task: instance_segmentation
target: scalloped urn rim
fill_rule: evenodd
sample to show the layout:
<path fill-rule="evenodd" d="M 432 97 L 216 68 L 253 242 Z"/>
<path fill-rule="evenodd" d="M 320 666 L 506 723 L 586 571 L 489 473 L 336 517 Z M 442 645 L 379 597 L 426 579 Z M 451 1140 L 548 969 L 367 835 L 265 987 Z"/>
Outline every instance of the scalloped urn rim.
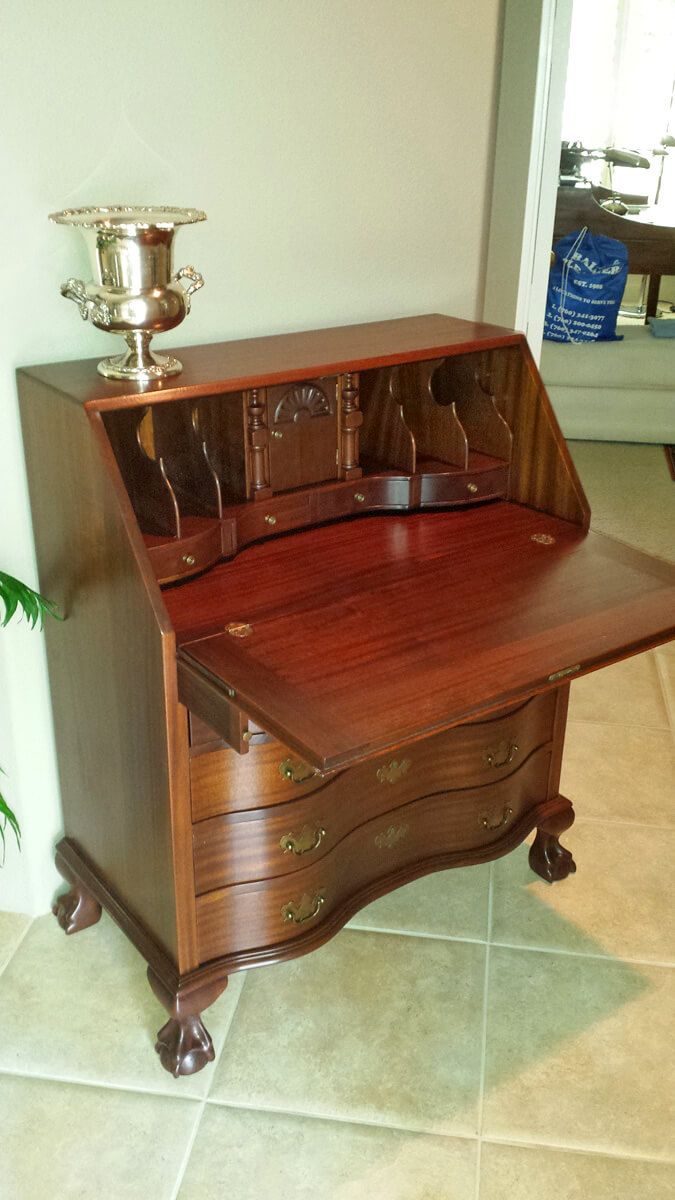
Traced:
<path fill-rule="evenodd" d="M 123 233 L 143 229 L 157 228 L 169 230 L 184 225 L 207 220 L 206 214 L 203 210 L 163 205 L 111 205 L 107 206 L 88 206 L 80 208 L 66 209 L 49 214 L 48 219 L 55 223 L 83 229 L 98 229 Z"/>

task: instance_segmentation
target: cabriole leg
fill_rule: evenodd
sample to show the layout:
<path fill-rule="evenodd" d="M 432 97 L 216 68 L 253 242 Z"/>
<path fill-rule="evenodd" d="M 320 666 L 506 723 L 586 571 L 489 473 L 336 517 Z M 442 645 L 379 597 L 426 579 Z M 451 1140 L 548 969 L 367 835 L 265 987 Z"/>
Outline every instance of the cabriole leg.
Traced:
<path fill-rule="evenodd" d="M 101 916 L 102 908 L 96 899 L 72 873 L 57 851 L 55 862 L 58 870 L 71 886 L 70 890 L 57 898 L 52 908 L 59 924 L 66 934 L 73 934 L 97 923 Z"/>
<path fill-rule="evenodd" d="M 155 1047 L 163 1067 L 175 1077 L 196 1073 L 215 1058 L 212 1040 L 201 1019 L 201 1012 L 216 1000 L 228 984 L 226 976 L 201 987 L 179 988 L 175 993 L 168 990 L 149 966 L 148 979 L 154 994 L 167 1010 L 170 1019 L 158 1032 Z"/>
<path fill-rule="evenodd" d="M 548 882 L 555 882 L 563 879 L 576 871 L 576 865 L 570 852 L 559 843 L 559 836 L 572 825 L 574 820 L 574 811 L 570 801 L 565 801 L 566 807 L 543 821 L 538 827 L 536 837 L 529 854 L 529 864 L 532 870 Z"/>

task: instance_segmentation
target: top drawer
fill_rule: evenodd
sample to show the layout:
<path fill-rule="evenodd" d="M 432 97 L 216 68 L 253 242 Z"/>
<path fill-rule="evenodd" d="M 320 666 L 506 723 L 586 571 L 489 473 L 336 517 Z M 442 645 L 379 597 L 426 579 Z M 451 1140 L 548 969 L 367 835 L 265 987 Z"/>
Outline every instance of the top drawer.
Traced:
<path fill-rule="evenodd" d="M 463 725 L 403 747 L 395 754 L 380 755 L 345 771 L 328 774 L 314 772 L 275 740 L 251 747 L 245 756 L 226 749 L 191 759 L 192 815 L 195 822 L 222 814 L 253 810 L 302 798 L 321 788 L 323 802 L 339 803 L 357 790 L 365 796 L 371 788 L 384 789 L 391 797 L 391 807 L 437 791 L 480 786 L 497 780 L 519 767 L 535 749 L 552 739 L 557 692 L 547 692 L 489 720 Z"/>

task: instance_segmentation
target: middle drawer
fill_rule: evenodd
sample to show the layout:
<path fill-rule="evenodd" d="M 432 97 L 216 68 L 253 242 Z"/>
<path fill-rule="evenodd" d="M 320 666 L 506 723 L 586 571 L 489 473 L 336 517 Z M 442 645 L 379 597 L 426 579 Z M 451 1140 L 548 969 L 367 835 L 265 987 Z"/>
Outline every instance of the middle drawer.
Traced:
<path fill-rule="evenodd" d="M 491 720 L 461 726 L 402 748 L 395 756 L 383 755 L 325 779 L 315 777 L 295 784 L 280 772 L 289 755 L 278 742 L 251 748 L 243 758 L 230 750 L 191 761 L 197 767 L 193 779 L 193 815 L 204 814 L 193 826 L 195 881 L 197 895 L 222 886 L 286 874 L 322 857 L 359 825 L 410 801 L 439 792 L 481 786 L 503 779 L 523 764 L 534 750 L 552 740 L 556 695 L 549 692 Z M 221 764 L 223 774 L 219 788 L 212 777 L 208 790 L 208 802 L 200 806 L 199 783 L 205 758 Z M 259 754 L 267 769 L 251 772 L 252 757 Z M 222 808 L 219 815 L 209 816 L 219 799 Z M 267 787 L 274 798 L 270 805 Z M 245 779 L 250 789 L 246 796 Z"/>

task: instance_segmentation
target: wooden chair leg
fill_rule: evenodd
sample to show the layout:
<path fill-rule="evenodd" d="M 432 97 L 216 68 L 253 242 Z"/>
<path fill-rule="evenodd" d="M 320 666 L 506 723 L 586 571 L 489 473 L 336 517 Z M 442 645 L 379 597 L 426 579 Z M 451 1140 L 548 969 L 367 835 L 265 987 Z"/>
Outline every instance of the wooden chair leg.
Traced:
<path fill-rule="evenodd" d="M 559 841 L 559 836 L 574 823 L 574 811 L 571 803 L 567 801 L 568 806 L 551 817 L 545 819 L 537 829 L 536 837 L 529 854 L 529 864 L 532 870 L 550 883 L 562 880 L 576 871 L 576 865 L 570 851 L 563 847 Z"/>
<path fill-rule="evenodd" d="M 154 994 L 167 1010 L 170 1019 L 158 1032 L 155 1047 L 163 1067 L 175 1077 L 196 1073 L 215 1058 L 212 1040 L 201 1019 L 201 1012 L 216 1000 L 228 984 L 227 975 L 202 987 L 181 988 L 171 993 L 149 966 L 147 976 Z"/>

